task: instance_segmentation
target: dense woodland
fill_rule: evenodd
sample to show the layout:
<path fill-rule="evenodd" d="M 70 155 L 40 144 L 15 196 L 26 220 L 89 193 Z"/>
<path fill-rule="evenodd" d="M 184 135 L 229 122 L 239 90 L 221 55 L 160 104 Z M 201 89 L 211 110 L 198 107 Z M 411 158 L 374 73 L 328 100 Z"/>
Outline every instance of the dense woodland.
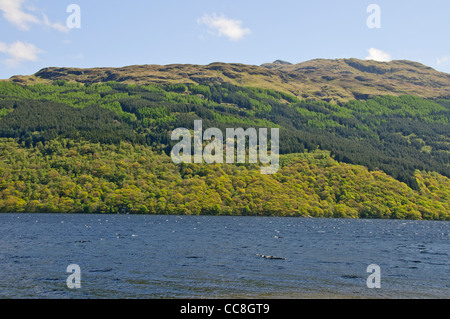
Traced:
<path fill-rule="evenodd" d="M 285 155 L 281 157 L 282 168 L 275 175 L 262 175 L 255 164 L 240 165 L 220 164 L 189 164 L 175 165 L 167 155 L 152 151 L 150 147 L 123 142 L 116 144 L 91 143 L 84 141 L 75 142 L 70 139 L 56 139 L 46 143 L 38 142 L 36 146 L 28 147 L 19 144 L 13 139 L 1 139 L 0 150 L 0 211 L 10 212 L 125 213 L 148 214 L 195 214 L 280 216 L 423 219 L 450 220 L 450 179 L 436 173 L 415 172 L 421 191 L 415 191 L 381 171 L 368 171 L 366 167 L 336 162 L 326 151 Z"/>
<path fill-rule="evenodd" d="M 333 104 L 311 100 L 301 100 L 292 95 L 264 89 L 236 86 L 224 83 L 213 85 L 130 85 L 114 82 L 86 85 L 56 81 L 51 85 L 40 84 L 25 86 L 9 82 L 0 82 L 0 212 L 68 212 L 214 214 L 388 218 L 439 219 L 448 220 L 450 209 L 450 100 L 428 100 L 410 96 L 386 96 L 340 104 Z M 168 155 L 175 142 L 170 140 L 170 132 L 177 127 L 192 129 L 195 119 L 203 119 L 203 128 L 280 127 L 280 150 L 283 166 L 274 176 L 261 176 L 256 165 L 173 165 Z"/>

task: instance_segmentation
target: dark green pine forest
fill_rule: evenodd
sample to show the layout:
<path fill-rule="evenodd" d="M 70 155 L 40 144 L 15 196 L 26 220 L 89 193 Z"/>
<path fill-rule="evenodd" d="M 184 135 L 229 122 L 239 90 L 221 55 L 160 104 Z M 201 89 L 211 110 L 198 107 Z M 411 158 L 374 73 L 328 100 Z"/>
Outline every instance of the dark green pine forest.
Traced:
<path fill-rule="evenodd" d="M 450 220 L 450 98 L 442 97 L 428 98 L 405 94 L 383 94 L 345 101 L 329 101 L 298 95 L 275 89 L 206 80 L 189 83 L 171 83 L 139 84 L 114 81 L 97 82 L 80 82 L 57 79 L 46 83 L 27 84 L 5 81 L 0 82 L 0 212 L 182 214 L 281 216 L 418 219 Z M 280 169 L 275 175 L 261 175 L 258 164 L 173 164 L 169 152 L 177 142 L 170 139 L 170 132 L 179 126 L 194 130 L 194 120 L 203 119 L 203 128 L 280 128 Z"/>

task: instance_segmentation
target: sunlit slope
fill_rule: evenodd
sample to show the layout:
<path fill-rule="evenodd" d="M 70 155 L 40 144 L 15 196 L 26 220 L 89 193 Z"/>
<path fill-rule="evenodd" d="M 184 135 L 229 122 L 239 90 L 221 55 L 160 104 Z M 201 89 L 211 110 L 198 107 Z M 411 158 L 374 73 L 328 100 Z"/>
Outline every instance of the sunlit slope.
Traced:
<path fill-rule="evenodd" d="M 416 62 L 403 60 L 388 62 L 381 62 L 352 59 L 339 59 L 335 60 L 317 59 L 297 64 L 282 63 L 278 61 L 260 66 L 239 64 L 215 63 L 206 65 L 177 64 L 164 66 L 156 65 L 149 65 L 131 66 L 120 68 L 94 68 L 88 69 L 66 68 L 46 68 L 31 76 L 16 76 L 11 79 L 19 83 L 50 83 L 57 79 L 82 83 L 99 83 L 111 81 L 139 84 L 191 83 L 198 84 L 225 82 L 241 86 L 251 86 L 275 90 L 289 93 L 301 98 L 312 98 L 332 102 L 338 101 L 343 102 L 355 99 L 372 97 L 385 94 L 398 95 L 409 94 L 426 98 L 450 97 L 450 75 L 440 72 Z"/>

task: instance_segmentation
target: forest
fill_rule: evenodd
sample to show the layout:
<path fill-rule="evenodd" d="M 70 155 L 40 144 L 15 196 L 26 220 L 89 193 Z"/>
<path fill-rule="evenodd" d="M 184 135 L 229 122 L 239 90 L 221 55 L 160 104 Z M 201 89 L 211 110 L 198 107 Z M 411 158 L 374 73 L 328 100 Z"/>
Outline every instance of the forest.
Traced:
<path fill-rule="evenodd" d="M 58 80 L 50 84 L 22 85 L 6 81 L 0 83 L 0 212 L 76 212 L 178 214 L 220 214 L 372 218 L 449 219 L 450 135 L 450 100 L 421 98 L 412 96 L 384 96 L 335 104 L 309 99 L 300 99 L 293 95 L 268 89 L 238 86 L 226 83 L 216 84 L 201 83 L 197 84 L 139 85 L 114 82 L 80 84 Z M 279 128 L 282 169 L 273 176 L 260 176 L 257 165 L 198 164 L 176 165 L 170 162 L 170 150 L 176 142 L 170 140 L 170 132 L 179 126 L 193 130 L 194 120 L 203 119 L 203 127 L 232 128 Z"/>

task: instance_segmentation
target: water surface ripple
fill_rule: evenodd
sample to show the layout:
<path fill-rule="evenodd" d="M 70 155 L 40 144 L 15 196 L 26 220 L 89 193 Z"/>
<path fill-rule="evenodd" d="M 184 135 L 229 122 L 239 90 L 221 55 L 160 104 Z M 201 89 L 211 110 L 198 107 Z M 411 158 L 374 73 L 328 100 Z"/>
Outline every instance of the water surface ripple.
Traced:
<path fill-rule="evenodd" d="M 450 224 L 446 222 L 418 221 L 237 217 L 183 216 L 0 214 L 0 298 L 236 298 L 348 298 L 450 298 Z M 68 290 L 66 267 L 71 264 L 78 264 L 81 269 L 81 289 Z M 381 289 L 369 289 L 366 284 L 367 268 L 372 263 L 381 267 Z"/>

